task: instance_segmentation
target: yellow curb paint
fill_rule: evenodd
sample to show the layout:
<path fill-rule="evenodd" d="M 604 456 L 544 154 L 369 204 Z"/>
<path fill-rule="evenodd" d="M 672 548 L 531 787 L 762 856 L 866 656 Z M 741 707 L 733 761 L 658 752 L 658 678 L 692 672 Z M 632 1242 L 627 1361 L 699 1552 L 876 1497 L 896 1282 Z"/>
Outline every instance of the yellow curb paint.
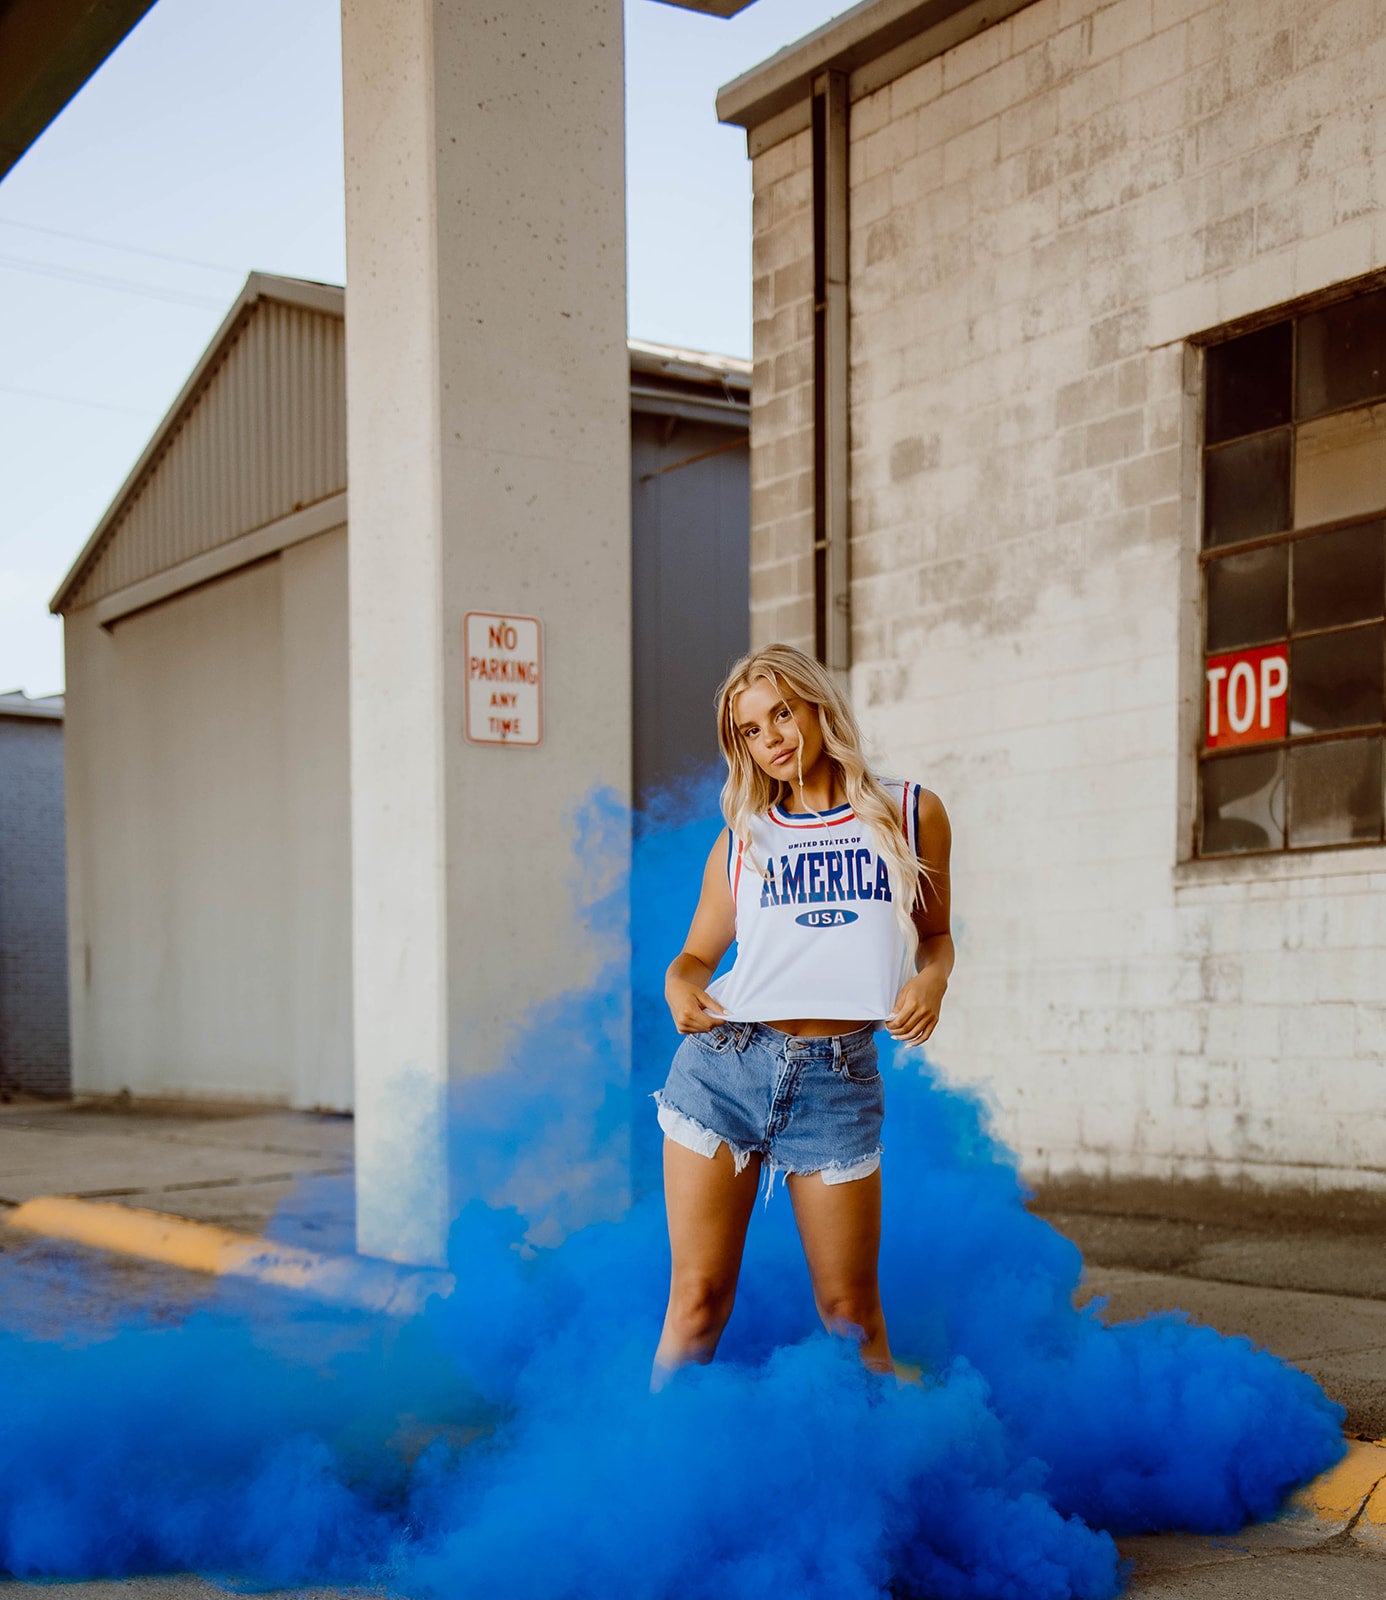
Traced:
<path fill-rule="evenodd" d="M 1354 1539 L 1370 1548 L 1386 1553 L 1386 1476 L 1383 1476 L 1367 1499 L 1360 1518 L 1352 1531 Z"/>
<path fill-rule="evenodd" d="M 1287 1509 L 1289 1515 L 1308 1515 L 1326 1523 L 1346 1526 L 1386 1479 L 1386 1444 L 1349 1440 L 1347 1453 L 1338 1464 L 1299 1491 L 1292 1498 Z"/>
<path fill-rule="evenodd" d="M 449 1294 L 455 1284 L 450 1274 L 364 1258 L 330 1256 L 217 1226 L 139 1208 L 62 1196 L 44 1196 L 25 1202 L 5 1214 L 7 1225 L 33 1233 L 156 1261 L 209 1275 L 242 1277 L 277 1287 L 298 1290 L 331 1303 L 397 1313 L 416 1312 L 430 1296 Z"/>

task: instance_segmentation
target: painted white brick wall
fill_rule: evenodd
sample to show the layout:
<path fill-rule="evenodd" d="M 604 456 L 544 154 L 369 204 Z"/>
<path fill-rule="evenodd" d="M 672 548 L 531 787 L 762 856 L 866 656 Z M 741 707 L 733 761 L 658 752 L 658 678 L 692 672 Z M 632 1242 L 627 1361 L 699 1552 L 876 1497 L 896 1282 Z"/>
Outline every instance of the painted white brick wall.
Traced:
<path fill-rule="evenodd" d="M 1186 337 L 1386 265 L 1386 14 L 1375 0 L 1308 6 L 1294 0 L 1041 0 L 852 107 L 853 695 L 884 762 L 937 788 L 953 814 L 959 966 L 935 1052 L 952 1075 L 991 1086 L 1003 1128 L 1032 1171 L 1219 1177 L 1276 1184 L 1386 1186 L 1386 850 L 1366 849 L 1231 864 L 1187 863 L 1196 661 L 1196 367 Z M 811 238 L 805 133 L 756 160 L 756 377 L 753 395 L 753 638 L 808 641 L 811 520 L 811 330 L 802 293 Z"/>

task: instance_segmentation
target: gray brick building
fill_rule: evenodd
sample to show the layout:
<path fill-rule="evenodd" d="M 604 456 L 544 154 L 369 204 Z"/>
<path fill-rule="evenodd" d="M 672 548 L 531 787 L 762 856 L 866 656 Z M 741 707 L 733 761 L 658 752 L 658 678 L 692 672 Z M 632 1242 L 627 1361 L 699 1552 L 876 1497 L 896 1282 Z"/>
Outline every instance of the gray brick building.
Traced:
<path fill-rule="evenodd" d="M 754 178 L 751 635 L 815 647 L 842 672 L 885 767 L 936 787 L 952 813 L 959 964 L 932 1051 L 947 1070 L 995 1092 L 1002 1128 L 1031 1171 L 1386 1189 L 1386 544 L 1386 9 L 1370 0 L 877 0 L 857 7 L 722 90 L 720 115 L 746 128 Z"/>
<path fill-rule="evenodd" d="M 60 696 L 33 700 L 18 692 L 0 695 L 0 1097 L 18 1091 L 47 1095 L 65 1095 L 70 1091 L 66 927 L 63 756 L 63 703 Z"/>

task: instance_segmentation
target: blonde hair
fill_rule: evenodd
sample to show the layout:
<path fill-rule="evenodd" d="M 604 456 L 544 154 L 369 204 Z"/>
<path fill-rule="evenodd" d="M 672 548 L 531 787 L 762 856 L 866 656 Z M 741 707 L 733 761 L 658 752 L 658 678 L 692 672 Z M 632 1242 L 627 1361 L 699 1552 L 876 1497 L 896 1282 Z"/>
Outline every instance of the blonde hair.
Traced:
<path fill-rule="evenodd" d="M 898 809 L 866 764 L 861 748 L 861 735 L 851 707 L 835 681 L 816 660 L 794 647 L 776 643 L 739 659 L 730 669 L 716 696 L 718 741 L 729 771 L 721 792 L 721 811 L 733 836 L 741 842 L 755 870 L 763 876 L 768 868 L 755 860 L 750 838 L 750 819 L 791 798 L 794 789 L 788 781 L 774 778 L 754 763 L 733 716 L 736 698 L 756 681 L 768 682 L 784 697 L 791 693 L 816 709 L 826 752 L 838 770 L 854 813 L 873 828 L 881 855 L 886 862 L 897 914 L 912 958 L 918 940 L 911 913 L 922 902 L 929 875 L 909 846 Z"/>

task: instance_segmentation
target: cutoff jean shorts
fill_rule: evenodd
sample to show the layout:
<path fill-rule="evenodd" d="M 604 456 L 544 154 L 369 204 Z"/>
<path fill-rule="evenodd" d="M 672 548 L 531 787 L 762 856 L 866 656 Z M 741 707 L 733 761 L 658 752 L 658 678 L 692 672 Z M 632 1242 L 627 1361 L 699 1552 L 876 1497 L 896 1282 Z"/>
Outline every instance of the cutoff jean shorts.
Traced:
<path fill-rule="evenodd" d="M 825 1184 L 845 1183 L 870 1176 L 879 1166 L 885 1090 L 878 1067 L 873 1022 L 845 1035 L 801 1039 L 759 1022 L 728 1023 L 685 1036 L 673 1059 L 665 1087 L 655 1094 L 659 1124 L 667 1138 L 710 1159 L 725 1142 L 740 1173 L 754 1154 L 762 1156 L 767 1172 L 767 1197 L 776 1172 L 794 1175 L 820 1173 Z"/>

